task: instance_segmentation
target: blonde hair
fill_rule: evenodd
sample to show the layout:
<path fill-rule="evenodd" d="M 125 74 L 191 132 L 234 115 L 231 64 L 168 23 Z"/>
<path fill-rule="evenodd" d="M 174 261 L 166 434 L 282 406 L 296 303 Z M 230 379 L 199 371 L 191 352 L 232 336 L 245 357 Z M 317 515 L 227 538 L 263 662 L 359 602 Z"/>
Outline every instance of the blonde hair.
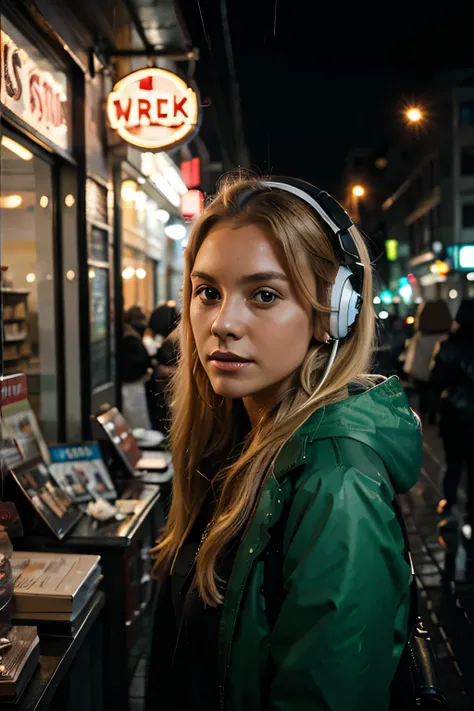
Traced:
<path fill-rule="evenodd" d="M 363 307 L 349 337 L 341 342 L 335 362 L 323 387 L 315 392 L 330 356 L 331 346 L 325 342 L 329 324 L 330 304 L 330 289 L 340 265 L 335 249 L 335 238 L 315 212 L 300 199 L 281 190 L 260 190 L 258 181 L 241 179 L 222 187 L 218 195 L 206 208 L 193 229 L 186 249 L 182 316 L 179 327 L 180 359 L 171 387 L 172 402 L 171 445 L 174 469 L 173 499 L 163 534 L 154 551 L 156 575 L 165 574 L 174 563 L 179 549 L 191 530 L 211 486 L 217 498 L 217 510 L 197 556 L 195 584 L 205 604 L 216 605 L 223 601 L 215 564 L 228 545 L 244 532 L 250 521 L 264 482 L 271 472 L 282 447 L 308 417 L 319 407 L 345 399 L 349 382 L 366 379 L 373 349 L 374 319 L 372 304 L 372 278 L 369 254 L 363 239 L 356 227 L 349 228 L 364 266 Z M 303 363 L 293 379 L 293 386 L 270 411 L 265 414 L 253 430 L 242 433 L 242 401 L 226 400 L 215 394 L 198 356 L 190 322 L 190 305 L 192 294 L 190 275 L 199 249 L 211 229 L 222 220 L 231 221 L 235 227 L 252 224 L 260 226 L 278 242 L 286 260 L 287 272 L 301 298 L 311 302 L 315 316 L 315 334 Z M 304 254 L 316 278 L 316 299 L 307 289 L 301 275 L 298 256 Z M 242 196 L 253 190 L 258 192 L 241 206 Z"/>

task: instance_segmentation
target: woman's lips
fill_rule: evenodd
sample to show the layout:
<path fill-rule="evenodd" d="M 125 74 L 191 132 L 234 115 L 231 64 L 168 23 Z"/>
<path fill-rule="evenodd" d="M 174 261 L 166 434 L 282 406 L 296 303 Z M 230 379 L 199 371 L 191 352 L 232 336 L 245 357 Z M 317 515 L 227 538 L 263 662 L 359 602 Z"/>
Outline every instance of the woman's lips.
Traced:
<path fill-rule="evenodd" d="M 252 364 L 252 361 L 227 361 L 215 359 L 211 359 L 210 362 L 218 369 L 222 371 L 226 371 L 231 372 L 240 370 Z"/>

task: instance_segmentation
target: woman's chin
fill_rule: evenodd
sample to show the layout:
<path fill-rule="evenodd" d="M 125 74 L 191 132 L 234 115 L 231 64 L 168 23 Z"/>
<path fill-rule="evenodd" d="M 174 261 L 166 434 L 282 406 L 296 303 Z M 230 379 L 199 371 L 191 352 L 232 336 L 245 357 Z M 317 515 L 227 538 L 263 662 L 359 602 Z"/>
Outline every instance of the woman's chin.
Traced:
<path fill-rule="evenodd" d="M 241 382 L 233 382 L 229 379 L 214 377 L 211 381 L 211 385 L 215 393 L 219 396 L 230 399 L 240 399 L 251 395 L 255 390 L 255 388 L 249 388 L 249 386 Z"/>

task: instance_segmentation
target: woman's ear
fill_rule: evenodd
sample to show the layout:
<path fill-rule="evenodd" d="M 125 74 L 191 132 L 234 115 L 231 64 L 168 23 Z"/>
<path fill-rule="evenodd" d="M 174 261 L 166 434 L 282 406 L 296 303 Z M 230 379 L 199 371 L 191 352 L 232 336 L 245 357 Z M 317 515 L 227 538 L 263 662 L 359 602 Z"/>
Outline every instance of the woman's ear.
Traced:
<path fill-rule="evenodd" d="M 313 322 L 313 338 L 319 343 L 330 343 L 330 338 L 328 329 L 329 325 L 329 314 L 325 314 L 314 311 Z"/>

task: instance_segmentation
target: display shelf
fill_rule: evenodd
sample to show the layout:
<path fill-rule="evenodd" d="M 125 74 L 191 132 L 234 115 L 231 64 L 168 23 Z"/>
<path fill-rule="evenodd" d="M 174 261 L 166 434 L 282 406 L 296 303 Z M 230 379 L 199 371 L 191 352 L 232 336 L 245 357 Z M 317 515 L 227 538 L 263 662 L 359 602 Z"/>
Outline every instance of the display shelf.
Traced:
<path fill-rule="evenodd" d="M 4 339 L 4 344 L 17 343 L 22 342 L 28 338 L 28 333 L 27 335 L 26 333 L 19 336 L 17 336 L 13 338 Z"/>
<path fill-rule="evenodd" d="M 13 323 L 22 322 L 26 321 L 26 317 L 24 316 L 22 317 L 13 317 L 5 318 L 3 319 L 3 323 L 6 324 Z"/>
<path fill-rule="evenodd" d="M 20 295 L 21 296 L 30 294 L 29 290 L 20 289 L 16 289 L 7 287 L 0 287 L 0 291 L 4 294 Z"/>
<path fill-rule="evenodd" d="M 18 704 L 0 703 L 0 711 L 14 711 L 46 711 L 50 706 L 59 687 L 72 665 L 78 651 L 85 641 L 86 637 L 92 626 L 96 621 L 105 603 L 105 596 L 103 592 L 97 592 L 88 604 L 89 610 L 85 617 L 82 625 L 72 638 L 66 638 L 40 636 L 40 646 L 41 652 L 40 665 L 33 676 Z"/>

